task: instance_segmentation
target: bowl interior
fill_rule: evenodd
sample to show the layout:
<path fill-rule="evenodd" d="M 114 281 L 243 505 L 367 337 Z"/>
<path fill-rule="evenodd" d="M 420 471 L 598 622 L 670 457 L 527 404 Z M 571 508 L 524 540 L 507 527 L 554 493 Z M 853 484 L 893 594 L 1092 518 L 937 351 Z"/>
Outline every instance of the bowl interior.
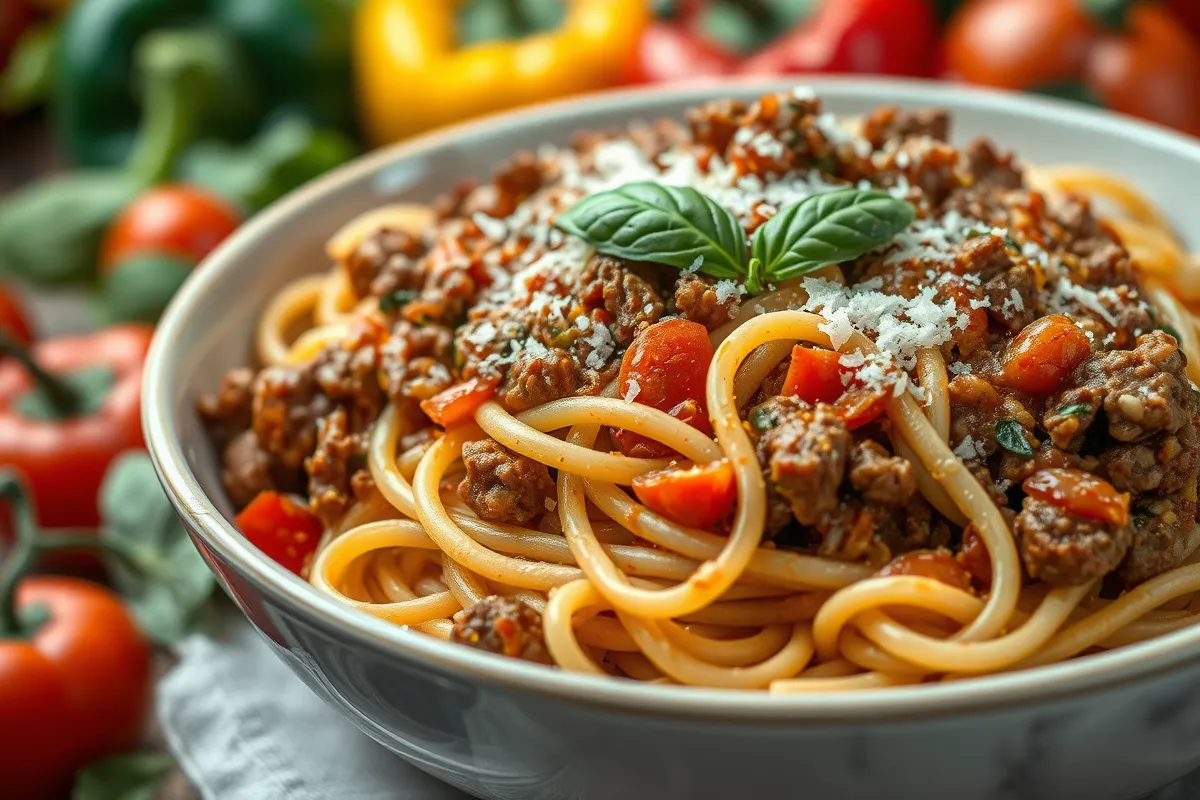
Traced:
<path fill-rule="evenodd" d="M 487 680 L 511 680 L 548 691 L 581 686 L 614 702 L 663 703 L 673 709 L 716 703 L 722 711 L 794 714 L 821 708 L 844 715 L 858 702 L 854 695 L 778 698 L 702 690 L 643 691 L 624 682 L 603 682 L 500 661 L 409 633 L 333 603 L 257 554 L 227 522 L 233 511 L 221 487 L 217 461 L 192 407 L 198 393 L 215 387 L 228 368 L 246 363 L 258 315 L 269 296 L 295 277 L 328 268 L 323 247 L 327 238 L 353 215 L 386 202 L 429 201 L 464 178 L 487 178 L 508 155 L 543 143 L 566 144 L 575 131 L 619 127 L 634 119 L 680 117 L 685 109 L 712 97 L 750 97 L 795 83 L 760 82 L 708 84 L 665 90 L 614 93 L 551 105 L 463 126 L 372 154 L 298 191 L 245 226 L 208 259 L 177 296 L 161 324 L 148 368 L 144 396 L 146 433 L 161 476 L 181 512 L 192 517 L 207 544 L 272 591 L 321 614 L 337 618 L 351 634 L 419 653 L 449 668 L 474 670 Z M 1200 227 L 1200 205 L 1192 200 L 1200 181 L 1200 143 L 1148 125 L 1062 103 L 930 83 L 823 79 L 808 81 L 833 112 L 856 115 L 882 104 L 947 107 L 953 114 L 955 142 L 986 135 L 1033 164 L 1088 163 L 1127 177 L 1151 194 L 1193 245 Z M 886 696 L 897 711 L 910 704 L 955 706 L 967 702 L 1003 702 L 1005 690 L 1026 697 L 1129 677 L 1133 671 L 1159 669 L 1200 653 L 1200 632 L 1185 631 L 1135 647 L 1040 670 L 943 686 L 870 692 L 872 716 L 887 712 Z"/>

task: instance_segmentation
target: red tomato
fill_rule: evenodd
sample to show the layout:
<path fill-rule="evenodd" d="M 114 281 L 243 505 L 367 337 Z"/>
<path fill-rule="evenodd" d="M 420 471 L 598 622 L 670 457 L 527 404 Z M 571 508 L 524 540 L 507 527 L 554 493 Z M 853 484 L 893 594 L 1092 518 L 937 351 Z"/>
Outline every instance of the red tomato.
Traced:
<path fill-rule="evenodd" d="M 235 526 L 257 547 L 267 556 L 297 575 L 301 574 L 318 545 L 324 530 L 322 523 L 306 504 L 272 491 L 262 491 L 234 519 Z"/>
<path fill-rule="evenodd" d="M 841 353 L 796 344 L 793 350 L 790 364 L 781 391 L 784 396 L 796 396 L 810 404 L 819 402 L 832 403 L 838 400 L 846 390 L 852 370 L 840 364 Z"/>
<path fill-rule="evenodd" d="M 1010 89 L 1025 89 L 1074 79 L 1081 71 L 1089 49 L 1098 31 L 1098 25 L 1085 13 L 1082 0 L 972 0 L 963 4 L 950 21 L 944 36 L 944 66 L 952 77 L 971 83 Z"/>
<path fill-rule="evenodd" d="M 70 417 L 31 415 L 22 402 L 35 385 L 26 369 L 12 357 L 0 361 L 0 463 L 14 466 L 23 473 L 35 499 L 40 523 L 45 528 L 94 528 L 100 523 L 96 497 L 109 464 L 121 452 L 144 447 L 141 424 L 140 390 L 143 365 L 153 331 L 149 326 L 121 325 L 91 334 L 39 341 L 30 353 L 42 369 L 60 378 L 66 375 L 96 375 L 98 370 L 107 368 L 111 382 L 105 391 L 87 393 L 98 395 Z"/>
<path fill-rule="evenodd" d="M 19 345 L 28 346 L 34 338 L 27 316 L 12 289 L 0 284 L 0 334 L 7 334 Z"/>
<path fill-rule="evenodd" d="M 906 575 L 926 577 L 966 591 L 971 589 L 971 575 L 947 552 L 925 550 L 910 552 L 897 557 L 878 572 L 878 576 Z"/>
<path fill-rule="evenodd" d="M 224 200 L 200 188 L 179 184 L 156 187 L 139 196 L 122 211 L 111 225 L 103 243 L 99 262 L 103 273 L 110 271 L 131 257 L 150 254 L 170 254 L 197 264 L 240 225 L 240 213 Z"/>
<path fill-rule="evenodd" d="M 1122 30 L 1101 36 L 1091 50 L 1083 73 L 1084 81 L 1108 108 L 1172 127 L 1200 137 L 1200 45 L 1165 7 L 1140 2 L 1128 9 Z"/>
<path fill-rule="evenodd" d="M 1027 495 L 1046 501 L 1077 515 L 1123 526 L 1128 520 L 1130 495 L 1118 491 L 1108 482 L 1090 473 L 1075 469 L 1049 468 L 1037 472 L 1023 482 L 1022 487 Z"/>
<path fill-rule="evenodd" d="M 1001 370 L 997 381 L 1003 385 L 1022 391 L 1038 394 L 1048 394 L 1056 391 L 1070 372 L 1091 353 L 1091 344 L 1084 332 L 1065 315 L 1049 315 L 1036 320 L 1024 329 L 1007 347 L 1001 359 Z"/>
<path fill-rule="evenodd" d="M 706 408 L 705 387 L 708 369 L 714 353 L 707 329 L 703 325 L 683 319 L 670 319 L 649 327 L 633 341 L 622 359 L 618 386 L 621 397 L 633 395 L 634 401 L 663 411 L 707 433 L 712 431 Z M 623 454 L 638 457 L 664 457 L 673 453 L 670 448 L 631 431 L 615 430 L 612 437 Z M 636 394 L 631 393 L 634 382 L 638 386 Z"/>
<path fill-rule="evenodd" d="M 729 515 L 738 499 L 734 470 L 727 459 L 720 459 L 714 462 L 685 469 L 674 468 L 651 472 L 633 479 L 632 488 L 638 499 L 652 510 L 684 526 L 696 528 L 711 528 Z"/>
<path fill-rule="evenodd" d="M 49 618 L 28 638 L 0 629 L 0 771 L 6 798 L 43 798 L 64 796 L 77 769 L 101 757 L 124 753 L 138 744 L 151 690 L 150 648 L 118 597 L 106 589 L 75 578 L 37 577 L 23 579 L 16 589 L 17 609 L 43 608 Z"/>
<path fill-rule="evenodd" d="M 0 0 L 0 70 L 6 66 L 13 49 L 33 19 L 33 11 L 29 0 Z"/>
<path fill-rule="evenodd" d="M 420 403 L 421 410 L 436 424 L 446 428 L 468 421 L 472 418 L 476 410 L 495 395 L 496 381 L 479 377 L 476 377 L 450 387 L 431 398 Z"/>

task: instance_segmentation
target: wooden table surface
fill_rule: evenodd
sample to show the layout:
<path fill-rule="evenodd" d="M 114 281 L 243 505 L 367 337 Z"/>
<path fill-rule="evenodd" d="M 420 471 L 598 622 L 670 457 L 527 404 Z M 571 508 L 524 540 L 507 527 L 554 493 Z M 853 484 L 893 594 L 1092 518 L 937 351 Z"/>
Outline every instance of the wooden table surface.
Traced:
<path fill-rule="evenodd" d="M 53 147 L 52 138 L 44 121 L 36 117 L 25 117 L 20 119 L 0 121 L 0 200 L 15 188 L 64 168 L 65 164 Z M 180 771 L 175 771 L 164 781 L 156 800 L 199 800 L 199 794 Z M 146 750 L 161 751 L 166 747 L 153 717 L 148 722 L 145 744 Z M 156 657 L 155 672 L 160 676 L 168 669 L 173 660 L 170 655 L 164 653 Z"/>

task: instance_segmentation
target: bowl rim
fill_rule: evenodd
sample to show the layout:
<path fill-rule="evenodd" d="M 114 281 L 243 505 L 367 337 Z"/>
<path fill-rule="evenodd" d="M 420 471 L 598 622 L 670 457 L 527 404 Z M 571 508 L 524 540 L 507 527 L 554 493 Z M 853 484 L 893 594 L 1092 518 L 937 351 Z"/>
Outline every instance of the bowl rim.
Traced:
<path fill-rule="evenodd" d="M 375 618 L 328 597 L 266 558 L 245 540 L 207 497 L 187 463 L 171 404 L 179 377 L 172 354 L 179 348 L 181 329 L 194 307 L 204 304 L 207 290 L 223 272 L 236 268 L 241 253 L 262 233 L 285 224 L 292 213 L 341 187 L 459 139 L 539 126 L 583 110 L 628 111 L 631 119 L 654 113 L 659 102 L 697 102 L 731 92 L 772 91 L 802 84 L 840 99 L 1013 113 L 1029 119 L 1067 123 L 1083 132 L 1116 129 L 1122 136 L 1200 165 L 1200 141 L 1154 124 L 1053 99 L 932 81 L 802 75 L 791 80 L 752 78 L 695 81 L 669 86 L 612 90 L 499 113 L 426 134 L 370 152 L 295 191 L 248 222 L 211 254 L 179 290 L 158 326 L 146 364 L 142 394 L 144 428 L 148 451 L 171 502 L 206 546 L 255 585 L 302 616 L 312 617 L 361 644 L 476 682 L 500 686 L 562 701 L 642 714 L 762 723 L 890 721 L 996 710 L 1064 699 L 1165 673 L 1200 660 L 1200 625 L 1115 650 L 1043 667 L 940 684 L 840 692 L 774 695 L 770 693 L 641 684 L 555 670 L 447 643 Z"/>

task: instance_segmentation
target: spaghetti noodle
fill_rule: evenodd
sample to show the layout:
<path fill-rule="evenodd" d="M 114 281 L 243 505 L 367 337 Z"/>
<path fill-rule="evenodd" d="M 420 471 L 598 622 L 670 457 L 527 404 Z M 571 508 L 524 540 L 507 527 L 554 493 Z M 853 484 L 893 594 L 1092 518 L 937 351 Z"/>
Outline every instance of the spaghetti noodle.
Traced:
<path fill-rule="evenodd" d="M 307 573 L 313 587 L 361 610 L 429 635 L 590 674 L 664 683 L 784 692 L 867 690 L 1037 666 L 1179 630 L 1200 620 L 1200 565 L 1194 564 L 1199 406 L 1190 380 L 1200 380 L 1198 262 L 1151 201 L 1122 180 L 1084 167 L 1021 170 L 985 141 L 958 150 L 945 143 L 943 115 L 881 109 L 852 129 L 838 126 L 805 91 L 715 103 L 692 112 L 690 132 L 664 122 L 651 142 L 624 136 L 586 137 L 574 148 L 519 157 L 495 180 L 439 207 L 389 206 L 354 220 L 329 242 L 333 271 L 286 286 L 262 314 L 255 351 L 265 371 L 200 403 L 224 454 L 230 496 L 241 506 L 258 490 L 285 490 L 302 480 L 326 528 Z M 603 256 L 550 224 L 575 202 L 636 180 L 695 188 L 728 209 L 751 233 L 789 202 L 859 184 L 880 187 L 918 210 L 911 228 L 862 256 L 781 283 L 753 298 L 734 280 L 703 277 L 703 257 L 678 274 L 673 302 L 662 303 L 663 270 Z M 1087 197 L 1112 205 L 1120 214 L 1105 224 L 1092 218 Z M 649 344 L 668 330 L 703 333 L 666 339 L 667 357 Z"/>

